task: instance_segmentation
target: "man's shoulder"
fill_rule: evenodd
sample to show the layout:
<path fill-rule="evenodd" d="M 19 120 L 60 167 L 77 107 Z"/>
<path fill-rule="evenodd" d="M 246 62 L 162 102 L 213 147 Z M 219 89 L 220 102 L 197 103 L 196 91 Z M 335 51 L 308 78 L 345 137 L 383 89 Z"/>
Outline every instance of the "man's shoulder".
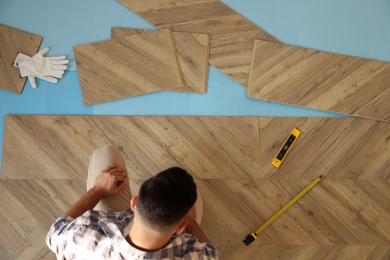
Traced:
<path fill-rule="evenodd" d="M 218 259 L 218 251 L 212 244 L 208 243 L 200 243 L 196 237 L 188 233 L 181 233 L 183 234 L 173 236 L 170 241 L 170 242 L 166 248 L 173 251 L 178 253 L 180 257 L 182 257 L 185 259 L 192 259 L 195 257 L 200 257 L 200 259 Z"/>

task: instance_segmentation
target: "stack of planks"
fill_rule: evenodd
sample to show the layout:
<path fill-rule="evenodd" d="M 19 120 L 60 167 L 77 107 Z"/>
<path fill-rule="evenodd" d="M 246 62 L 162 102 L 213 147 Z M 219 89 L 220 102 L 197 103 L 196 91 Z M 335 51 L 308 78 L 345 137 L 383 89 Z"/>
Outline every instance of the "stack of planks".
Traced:
<path fill-rule="evenodd" d="M 191 0 L 187 1 L 173 0 L 147 0 L 143 1 L 131 0 L 119 0 L 122 4 L 138 14 L 160 29 L 170 28 L 178 32 L 188 32 L 207 33 L 211 36 L 210 57 L 210 63 L 247 89 L 247 97 L 329 111 L 345 114 L 386 121 L 390 122 L 390 63 L 354 57 L 282 44 L 276 39 L 222 3 L 218 0 Z"/>
<path fill-rule="evenodd" d="M 208 34 L 173 32 L 169 29 L 157 30 L 145 30 L 113 27 L 111 40 L 75 46 L 74 50 L 81 88 L 85 105 L 91 105 L 164 90 L 169 91 L 199 93 L 206 93 L 210 39 Z"/>

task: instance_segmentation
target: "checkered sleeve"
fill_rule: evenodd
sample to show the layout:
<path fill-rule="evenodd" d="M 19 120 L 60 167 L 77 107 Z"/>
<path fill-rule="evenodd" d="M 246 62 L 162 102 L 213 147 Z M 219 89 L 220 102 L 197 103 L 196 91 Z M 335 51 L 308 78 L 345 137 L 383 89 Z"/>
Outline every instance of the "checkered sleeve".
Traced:
<path fill-rule="evenodd" d="M 74 220 L 72 217 L 66 216 L 61 216 L 54 222 L 49 231 L 46 237 L 46 243 L 50 249 L 52 251 L 57 254 L 57 259 L 65 259 L 65 257 L 60 255 L 63 250 L 62 250 L 66 245 L 66 240 L 63 238 L 65 237 L 63 233 L 70 224 Z"/>

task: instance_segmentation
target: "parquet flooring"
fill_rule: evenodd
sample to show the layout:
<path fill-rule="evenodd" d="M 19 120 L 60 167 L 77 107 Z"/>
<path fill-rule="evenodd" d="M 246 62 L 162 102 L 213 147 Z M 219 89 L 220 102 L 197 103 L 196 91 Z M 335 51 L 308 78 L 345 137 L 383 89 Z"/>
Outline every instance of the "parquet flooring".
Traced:
<path fill-rule="evenodd" d="M 3 89 L 20 94 L 23 90 L 26 78 L 21 78 L 19 69 L 12 65 L 19 51 L 27 55 L 32 56 L 37 53 L 43 37 L 2 24 L 0 24 L 0 88 Z"/>
<path fill-rule="evenodd" d="M 372 120 L 352 118 L 268 118 L 246 117 L 168 117 L 94 116 L 52 116 L 6 115 L 1 186 L 0 207 L 1 226 L 0 232 L 7 235 L 0 238 L 0 251 L 8 255 L 25 256 L 29 250 L 35 254 L 50 258 L 52 254 L 45 254 L 44 236 L 53 220 L 83 193 L 89 156 L 96 147 L 108 144 L 117 146 L 124 156 L 130 176 L 133 195 L 137 193 L 142 180 L 169 166 L 178 165 L 188 169 L 194 176 L 203 199 L 204 206 L 202 228 L 220 251 L 221 259 L 386 259 L 390 257 L 390 231 L 388 225 L 390 221 L 390 152 L 388 148 L 390 137 L 390 124 Z M 316 177 L 321 174 L 325 178 L 260 234 L 250 246 L 246 247 L 242 242 L 246 235 L 255 230 Z M 271 161 L 294 126 L 302 132 L 279 169 L 272 167 Z"/>
<path fill-rule="evenodd" d="M 205 33 L 211 35 L 210 59 L 210 63 L 245 87 L 247 86 L 249 72 L 253 45 L 253 41 L 256 39 L 278 42 L 278 40 L 221 2 L 216 0 L 190 0 L 186 1 L 174 0 L 146 0 L 142 1 L 130 0 L 120 0 L 118 1 L 160 29 L 167 28 L 171 28 L 173 31 L 195 33 Z"/>
<path fill-rule="evenodd" d="M 264 41 L 255 40 L 251 70 L 247 92 L 249 97 L 289 104 L 336 112 L 369 118 L 390 121 L 390 63 L 325 52 Z"/>
<path fill-rule="evenodd" d="M 201 94 L 207 92 L 207 81 L 209 57 L 210 37 L 206 34 L 198 34 L 177 32 L 173 32 L 173 36 L 175 43 L 175 47 L 177 52 L 177 56 L 183 76 L 184 86 L 173 90 L 176 92 L 188 92 Z M 151 30 L 136 29 L 130 28 L 112 27 L 111 34 L 111 38 L 118 38 L 143 33 Z"/>
<path fill-rule="evenodd" d="M 121 99 L 128 97 L 180 87 L 184 84 L 181 71 L 178 62 L 174 45 L 172 32 L 168 29 L 165 30 L 151 31 L 141 34 L 104 41 L 75 46 L 74 50 L 82 93 L 85 105 L 91 105 Z"/>

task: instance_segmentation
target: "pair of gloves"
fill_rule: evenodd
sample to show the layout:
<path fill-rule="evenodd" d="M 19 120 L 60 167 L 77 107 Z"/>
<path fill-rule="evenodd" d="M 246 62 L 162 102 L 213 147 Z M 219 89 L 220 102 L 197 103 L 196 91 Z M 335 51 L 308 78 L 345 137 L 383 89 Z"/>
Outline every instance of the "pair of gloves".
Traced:
<path fill-rule="evenodd" d="M 58 82 L 58 78 L 62 78 L 64 73 L 67 68 L 66 64 L 70 63 L 65 56 L 47 57 L 43 57 L 49 50 L 49 48 L 44 48 L 32 57 L 31 57 L 19 52 L 12 66 L 19 67 L 21 77 L 25 77 L 27 76 L 33 88 L 37 88 L 37 85 L 35 79 L 37 77 L 49 82 L 56 83 Z"/>

